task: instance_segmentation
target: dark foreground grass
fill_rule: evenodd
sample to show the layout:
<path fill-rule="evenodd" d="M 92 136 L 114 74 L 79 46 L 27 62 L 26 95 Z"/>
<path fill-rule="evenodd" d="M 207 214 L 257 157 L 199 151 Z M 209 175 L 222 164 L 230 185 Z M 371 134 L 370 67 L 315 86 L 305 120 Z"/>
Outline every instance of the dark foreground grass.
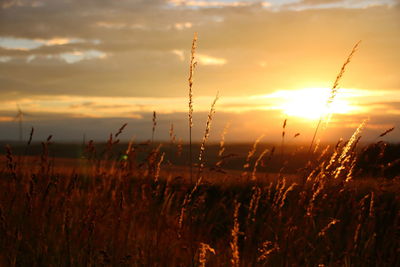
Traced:
<path fill-rule="evenodd" d="M 235 177 L 230 177 L 223 183 L 214 183 L 208 178 L 193 191 L 194 184 L 188 184 L 189 172 L 184 177 L 176 175 L 158 163 L 161 157 L 155 148 L 144 162 L 137 163 L 132 159 L 99 164 L 100 161 L 88 160 L 88 170 L 67 175 L 55 168 L 46 156 L 46 149 L 36 166 L 24 167 L 23 160 L 8 153 L 6 161 L 7 165 L 0 176 L 0 266 L 203 266 L 226 266 L 237 265 L 239 259 L 239 266 L 398 266 L 400 262 L 399 237 L 400 213 L 399 181 L 382 179 L 366 180 L 335 178 L 328 175 L 336 173 L 320 169 L 316 166 L 291 180 L 280 173 L 267 180 L 252 179 L 251 174 L 242 173 L 240 183 L 234 182 Z M 182 204 L 190 193 L 190 198 L 182 214 Z M 238 210 L 235 230 L 235 206 Z M 212 250 L 204 250 L 206 243 Z"/>

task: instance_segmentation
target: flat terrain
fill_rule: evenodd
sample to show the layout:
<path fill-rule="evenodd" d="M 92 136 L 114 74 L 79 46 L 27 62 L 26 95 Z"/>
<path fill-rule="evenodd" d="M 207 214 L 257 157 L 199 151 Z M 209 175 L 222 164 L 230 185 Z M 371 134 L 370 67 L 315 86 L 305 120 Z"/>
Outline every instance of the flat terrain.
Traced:
<path fill-rule="evenodd" d="M 150 147 L 142 150 L 140 155 L 129 151 L 124 154 L 117 150 L 96 154 L 90 149 L 79 158 L 52 157 L 48 144 L 44 144 L 39 155 L 20 156 L 7 149 L 5 155 L 1 157 L 2 165 L 0 176 L 0 265 L 9 266 L 200 266 L 228 266 L 395 266 L 399 264 L 400 239 L 396 236 L 400 220 L 400 178 L 357 177 L 353 158 L 356 154 L 339 147 L 325 158 L 319 154 L 316 160 L 295 172 L 269 172 L 267 166 L 273 162 L 266 154 L 255 153 L 251 158 L 242 157 L 236 169 L 216 168 L 216 163 L 194 166 L 192 178 L 188 166 L 174 165 L 160 147 Z M 340 162 L 342 155 L 348 160 Z"/>

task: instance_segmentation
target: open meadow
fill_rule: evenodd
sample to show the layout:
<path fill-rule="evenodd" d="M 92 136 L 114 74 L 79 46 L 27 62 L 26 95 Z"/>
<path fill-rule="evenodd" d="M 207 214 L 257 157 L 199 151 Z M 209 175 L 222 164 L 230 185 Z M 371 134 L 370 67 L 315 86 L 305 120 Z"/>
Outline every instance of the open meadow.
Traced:
<path fill-rule="evenodd" d="M 195 47 L 193 39 L 189 81 L 189 144 L 177 143 L 171 128 L 169 142 L 161 143 L 153 141 L 157 125 L 156 111 L 153 115 L 152 137 L 149 141 L 140 143 L 132 142 L 121 144 L 118 138 L 125 128 L 126 124 L 110 136 L 108 142 L 96 144 L 91 140 L 82 144 L 52 144 L 52 135 L 41 143 L 32 144 L 34 127 L 26 144 L 16 143 L 13 147 L 7 144 L 2 159 L 0 186 L 0 263 L 4 266 L 398 266 L 400 262 L 400 240 L 399 236 L 400 214 L 400 146 L 378 140 L 396 130 L 391 128 L 381 133 L 375 143 L 358 145 L 366 120 L 360 124 L 348 141 L 340 140 L 335 144 L 314 144 L 323 117 L 321 117 L 310 146 L 284 146 L 287 119 L 282 124 L 282 142 L 274 145 L 260 143 L 261 137 L 252 144 L 225 144 L 225 129 L 219 144 L 207 145 L 217 99 L 212 104 L 201 144 L 192 142 L 192 118 L 193 114 L 192 93 Z M 354 48 L 335 81 L 332 96 L 348 62 L 354 52 Z"/>
<path fill-rule="evenodd" d="M 217 157 L 202 168 L 199 164 L 193 166 L 193 177 L 190 183 L 190 170 L 187 165 L 171 164 L 168 158 L 180 158 L 176 153 L 188 154 L 188 148 L 183 149 L 173 144 L 165 144 L 166 150 L 159 144 L 150 143 L 117 145 L 115 139 L 97 147 L 88 142 L 80 158 L 62 158 L 50 156 L 60 149 L 52 149 L 51 139 L 42 143 L 39 155 L 23 156 L 32 149 L 27 145 L 14 154 L 9 146 L 2 160 L 0 187 L 0 261 L 2 266 L 386 266 L 396 266 L 399 262 L 400 185 L 398 167 L 389 174 L 391 163 L 399 164 L 399 146 L 395 147 L 398 160 L 384 161 L 386 146 L 379 155 L 367 153 L 365 148 L 356 152 L 354 143 L 341 143 L 328 152 L 323 150 L 312 156 L 312 161 L 295 171 L 266 171 L 268 165 L 281 166 L 280 155 L 271 154 L 272 149 L 260 151 L 261 144 L 249 144 L 247 153 L 237 159 L 234 165 L 241 168 L 234 170 L 225 168 L 234 156 L 224 157 L 224 146 L 212 145 Z M 370 156 L 376 165 L 362 163 L 361 157 Z M 32 150 L 39 149 L 38 145 L 33 145 Z M 367 173 L 362 168 L 369 168 Z"/>
<path fill-rule="evenodd" d="M 75 0 L 0 0 L 0 267 L 98 267 L 102 266 L 163 267 L 245 267 L 262 266 L 285 267 L 400 267 L 400 26 L 400 2 L 396 0 L 123 0 L 82 1 Z"/>

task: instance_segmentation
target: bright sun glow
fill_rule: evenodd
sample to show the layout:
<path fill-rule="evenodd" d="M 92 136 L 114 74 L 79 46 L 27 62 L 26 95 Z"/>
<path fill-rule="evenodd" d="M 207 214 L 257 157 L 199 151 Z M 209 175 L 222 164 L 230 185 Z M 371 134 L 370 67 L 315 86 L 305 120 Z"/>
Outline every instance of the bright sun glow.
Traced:
<path fill-rule="evenodd" d="M 305 88 L 307 89 L 276 91 L 276 97 L 282 98 L 282 104 L 277 107 L 277 108 L 282 110 L 287 116 L 293 116 L 301 118 L 313 120 L 329 114 L 339 113 L 340 114 L 350 113 L 353 109 L 353 108 L 347 98 L 339 92 L 336 96 L 332 104 L 327 105 L 327 102 L 330 95 L 330 89 L 326 88 Z"/>

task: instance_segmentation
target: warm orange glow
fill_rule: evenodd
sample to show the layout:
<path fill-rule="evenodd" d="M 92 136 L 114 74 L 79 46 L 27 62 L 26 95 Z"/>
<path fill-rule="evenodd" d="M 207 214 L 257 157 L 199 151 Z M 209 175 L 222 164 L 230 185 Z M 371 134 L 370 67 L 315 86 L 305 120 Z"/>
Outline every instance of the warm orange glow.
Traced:
<path fill-rule="evenodd" d="M 326 88 L 308 88 L 304 89 L 287 91 L 279 91 L 275 93 L 282 99 L 282 103 L 277 108 L 279 109 L 288 116 L 298 117 L 300 118 L 314 120 L 327 115 L 336 113 L 341 114 L 345 114 L 350 113 L 355 110 L 346 96 L 338 94 L 332 104 L 328 105 L 327 101 L 330 95 L 330 89 Z"/>

